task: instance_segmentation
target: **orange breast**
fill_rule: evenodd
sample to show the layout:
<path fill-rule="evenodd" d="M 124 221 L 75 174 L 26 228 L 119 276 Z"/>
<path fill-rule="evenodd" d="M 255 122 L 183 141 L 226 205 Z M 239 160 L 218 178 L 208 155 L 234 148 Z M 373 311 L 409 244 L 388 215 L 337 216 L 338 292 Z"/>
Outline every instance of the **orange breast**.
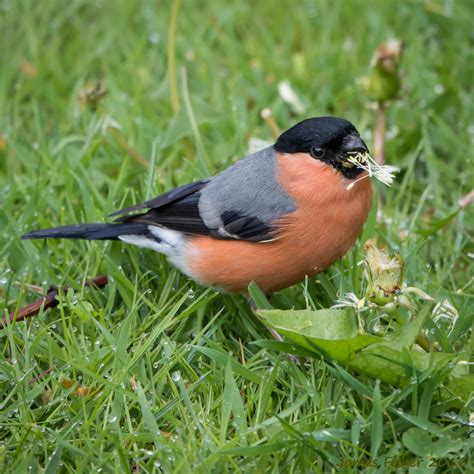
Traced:
<path fill-rule="evenodd" d="M 197 280 L 205 284 L 218 286 L 227 291 L 236 292 L 245 291 L 252 280 L 268 293 L 290 286 L 304 279 L 306 275 L 311 276 L 324 270 L 336 260 L 345 254 L 354 243 L 361 230 L 369 212 L 372 201 L 372 189 L 368 178 L 357 182 L 353 188 L 347 190 L 348 181 L 332 167 L 301 153 L 289 155 L 285 154 L 278 155 L 280 185 L 294 198 L 296 210 L 278 221 L 277 240 L 265 243 L 256 243 L 234 240 L 219 240 L 204 236 L 193 237 L 189 245 L 188 268 Z"/>

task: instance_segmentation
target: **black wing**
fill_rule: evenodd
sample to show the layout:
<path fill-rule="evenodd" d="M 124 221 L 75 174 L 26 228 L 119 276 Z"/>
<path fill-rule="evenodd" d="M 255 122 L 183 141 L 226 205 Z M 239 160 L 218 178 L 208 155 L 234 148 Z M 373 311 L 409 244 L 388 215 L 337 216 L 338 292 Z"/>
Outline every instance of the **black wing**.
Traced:
<path fill-rule="evenodd" d="M 150 200 L 137 204 L 133 206 L 116 211 L 108 216 L 114 216 L 129 213 L 137 210 L 144 209 L 157 208 L 174 203 L 201 190 L 211 179 L 206 179 L 198 181 L 192 183 L 180 186 L 168 192 L 162 194 Z"/>
<path fill-rule="evenodd" d="M 235 211 L 226 211 L 221 216 L 223 223 L 223 228 L 224 232 L 219 232 L 222 234 L 229 234 L 227 235 L 221 235 L 221 238 L 235 238 L 255 242 L 259 242 L 271 240 L 275 237 L 271 234 L 273 230 L 256 217 L 246 216 L 242 215 Z"/>
<path fill-rule="evenodd" d="M 182 186 L 147 201 L 113 213 L 112 216 L 128 213 L 137 210 L 148 208 L 147 212 L 119 217 L 115 222 L 157 225 L 189 234 L 210 236 L 221 239 L 236 239 L 254 242 L 268 241 L 272 239 L 271 229 L 257 218 L 243 215 L 235 211 L 226 211 L 221 216 L 223 224 L 220 228 L 209 228 L 200 216 L 198 204 L 202 189 L 210 180 L 202 180 Z"/>

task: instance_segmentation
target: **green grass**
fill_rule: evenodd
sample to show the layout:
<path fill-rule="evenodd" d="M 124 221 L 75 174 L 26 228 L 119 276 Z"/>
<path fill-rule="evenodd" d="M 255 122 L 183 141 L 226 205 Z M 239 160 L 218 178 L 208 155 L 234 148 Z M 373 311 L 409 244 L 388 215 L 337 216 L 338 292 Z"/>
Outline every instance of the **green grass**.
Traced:
<path fill-rule="evenodd" d="M 298 366 L 283 354 L 254 342 L 269 338 L 266 329 L 255 319 L 243 297 L 224 295 L 197 286 L 167 264 L 159 254 L 114 243 L 58 241 L 19 241 L 26 230 L 77 222 L 102 222 L 112 210 L 150 197 L 174 186 L 217 172 L 248 151 L 248 137 L 272 138 L 258 112 L 268 106 L 283 129 L 298 121 L 278 95 L 277 82 L 288 78 L 306 106 L 306 116 L 333 114 L 351 119 L 370 143 L 374 118 L 356 81 L 366 73 L 374 49 L 386 38 L 396 35 L 407 42 L 403 63 L 403 99 L 388 109 L 387 161 L 402 168 L 394 187 L 385 190 L 384 219 L 375 225 L 374 235 L 406 260 L 405 283 L 421 288 L 439 301 L 448 300 L 460 314 L 452 332 L 447 322 L 427 322 L 429 340 L 451 353 L 472 345 L 472 208 L 461 211 L 443 227 L 432 224 L 452 214 L 473 183 L 472 60 L 472 1 L 358 1 L 198 2 L 183 0 L 177 16 L 174 56 L 168 40 L 172 5 L 167 2 L 55 1 L 41 2 L 0 0 L 0 134 L 5 142 L 0 153 L 0 304 L 4 315 L 38 298 L 26 285 L 73 285 L 58 308 L 0 330 L 0 472 L 312 472 L 337 470 L 341 464 L 354 471 L 379 463 L 389 471 L 419 465 L 411 472 L 472 471 L 472 406 L 437 401 L 437 374 L 425 374 L 399 393 L 390 386 L 316 358 Z M 360 290 L 361 241 L 346 257 L 318 278 L 279 293 L 271 303 L 280 308 L 330 307 L 341 293 Z M 430 454 L 416 456 L 405 432 L 415 426 L 427 436 L 449 436 L 457 447 L 437 458 Z M 96 111 L 80 109 L 77 97 L 88 80 L 101 80 L 108 92 Z M 111 281 L 103 290 L 81 289 L 79 281 L 105 272 Z M 120 124 L 122 144 L 100 125 L 108 115 Z M 144 167 L 123 147 L 123 140 L 150 164 Z M 77 383 L 89 390 L 88 396 L 77 396 Z"/>

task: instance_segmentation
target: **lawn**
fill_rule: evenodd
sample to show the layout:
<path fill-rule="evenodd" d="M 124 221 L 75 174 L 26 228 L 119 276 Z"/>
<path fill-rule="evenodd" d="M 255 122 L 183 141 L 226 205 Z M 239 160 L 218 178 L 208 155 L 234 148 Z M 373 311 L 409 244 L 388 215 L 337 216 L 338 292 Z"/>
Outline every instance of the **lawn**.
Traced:
<path fill-rule="evenodd" d="M 322 275 L 274 295 L 270 304 L 278 309 L 328 309 L 349 291 L 363 297 L 363 239 L 374 236 L 391 252 L 398 252 L 405 262 L 404 283 L 433 297 L 432 303 L 414 296 L 410 317 L 427 310 L 423 334 L 430 350 L 461 354 L 465 363 L 472 364 L 474 302 L 473 297 L 473 206 L 460 209 L 458 202 L 474 186 L 472 88 L 474 69 L 471 1 L 328 0 L 239 2 L 183 0 L 179 2 L 52 0 L 45 2 L 0 0 L 0 304 L 4 316 L 36 300 L 51 285 L 70 285 L 57 307 L 0 329 L 0 472 L 313 472 L 360 471 L 461 472 L 473 472 L 473 397 L 441 396 L 445 373 L 458 368 L 431 366 L 412 375 L 410 383 L 401 389 L 323 357 L 292 359 L 268 340 L 270 336 L 242 296 L 223 295 L 199 286 L 171 267 L 161 255 L 114 242 L 20 241 L 27 230 L 79 222 L 104 222 L 108 213 L 182 184 L 214 174 L 248 152 L 251 140 L 272 140 L 272 130 L 259 112 L 268 107 L 281 130 L 309 116 L 334 115 L 351 119 L 371 145 L 376 118 L 359 79 L 368 74 L 372 54 L 380 43 L 393 36 L 405 41 L 400 97 L 387 110 L 386 161 L 401 168 L 392 187 L 374 184 L 384 203 L 379 217 L 348 254 Z M 305 107 L 298 113 L 280 98 L 278 83 L 287 79 Z M 110 281 L 103 289 L 84 288 L 80 282 L 105 273 Z M 387 329 L 397 322 L 377 308 L 370 313 Z"/>

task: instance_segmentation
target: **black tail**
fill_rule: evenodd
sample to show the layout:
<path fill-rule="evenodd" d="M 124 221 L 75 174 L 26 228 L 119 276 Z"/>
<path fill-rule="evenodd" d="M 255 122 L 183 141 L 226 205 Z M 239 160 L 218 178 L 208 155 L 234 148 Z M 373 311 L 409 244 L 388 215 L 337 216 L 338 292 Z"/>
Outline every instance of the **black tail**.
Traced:
<path fill-rule="evenodd" d="M 117 240 L 120 235 L 145 235 L 149 233 L 147 224 L 131 223 L 120 223 L 118 224 L 83 224 L 71 225 L 33 231 L 26 234 L 21 237 L 22 240 L 32 239 L 53 238 L 75 239 L 96 240 Z"/>

